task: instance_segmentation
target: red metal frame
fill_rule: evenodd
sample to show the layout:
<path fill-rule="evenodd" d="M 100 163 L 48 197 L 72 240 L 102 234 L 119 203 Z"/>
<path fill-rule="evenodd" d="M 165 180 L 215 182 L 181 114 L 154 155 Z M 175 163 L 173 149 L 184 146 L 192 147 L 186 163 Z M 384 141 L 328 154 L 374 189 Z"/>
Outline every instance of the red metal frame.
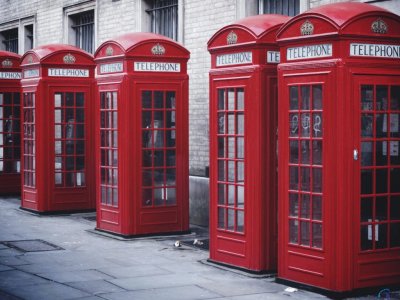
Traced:
<path fill-rule="evenodd" d="M 241 268 L 253 272 L 268 272 L 276 270 L 277 250 L 276 238 L 277 176 L 276 146 L 277 118 L 277 85 L 276 72 L 278 48 L 276 44 L 275 35 L 280 26 L 290 18 L 285 16 L 275 15 L 261 15 L 243 19 L 218 31 L 208 42 L 208 49 L 211 54 L 210 87 L 210 260 L 219 263 Z"/>
<path fill-rule="evenodd" d="M 96 105 L 96 144 L 97 196 L 98 200 L 97 213 L 97 229 L 124 236 L 133 236 L 177 232 L 187 232 L 189 228 L 188 193 L 188 88 L 187 63 L 189 52 L 172 40 L 159 35 L 148 33 L 135 33 L 121 36 L 101 44 L 95 55 L 95 60 L 98 66 L 97 82 L 98 90 Z M 106 106 L 104 102 L 108 96 L 116 100 L 112 106 Z M 112 144 L 105 141 L 112 136 Z M 107 122 L 112 113 L 112 123 Z M 110 164 L 110 156 L 114 158 Z"/>
<path fill-rule="evenodd" d="M 20 150 L 21 146 L 20 141 L 20 101 L 21 103 L 20 86 L 21 73 L 20 64 L 20 55 L 6 51 L 0 51 L 0 126 L 0 194 L 19 194 L 21 187 L 21 161 Z"/>
<path fill-rule="evenodd" d="M 382 93 L 397 103 L 389 88 L 394 86 L 400 90 L 399 62 L 391 51 L 400 45 L 400 18 L 386 10 L 366 4 L 353 2 L 327 5 L 316 8 L 295 17 L 284 25 L 277 34 L 278 43 L 281 47 L 282 62 L 278 67 L 279 91 L 279 202 L 279 248 L 278 279 L 314 286 L 335 293 L 351 291 L 362 288 L 400 283 L 400 245 L 398 208 L 400 204 L 400 195 L 398 189 L 400 178 L 396 162 L 376 160 L 378 149 L 384 150 L 389 158 L 391 144 L 395 155 L 399 138 L 396 134 L 390 136 L 390 120 L 395 129 L 398 110 L 383 109 Z M 374 136 L 372 131 L 382 126 L 382 114 L 386 113 L 386 136 Z M 391 48 L 382 53 L 372 52 L 368 49 L 380 50 L 381 45 Z M 371 101 L 362 108 L 361 101 L 367 93 Z M 367 127 L 371 135 L 361 136 Z M 372 178 L 366 175 L 371 170 Z"/>
<path fill-rule="evenodd" d="M 23 56 L 21 65 L 23 73 L 22 86 L 22 118 L 23 128 L 22 139 L 24 147 L 22 154 L 24 158 L 22 165 L 23 174 L 22 179 L 22 188 L 21 207 L 30 210 L 41 213 L 91 210 L 95 209 L 94 190 L 94 159 L 92 155 L 93 151 L 93 108 L 94 70 L 95 66 L 91 55 L 77 48 L 67 45 L 46 45 L 29 51 Z"/>

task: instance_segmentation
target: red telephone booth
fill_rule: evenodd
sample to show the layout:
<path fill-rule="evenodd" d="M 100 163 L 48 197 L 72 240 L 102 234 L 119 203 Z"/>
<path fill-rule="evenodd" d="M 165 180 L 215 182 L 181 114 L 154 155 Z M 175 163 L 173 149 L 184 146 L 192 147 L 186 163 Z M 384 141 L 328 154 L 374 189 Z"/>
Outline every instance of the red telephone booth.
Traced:
<path fill-rule="evenodd" d="M 352 291 L 363 288 L 400 283 L 400 99 L 400 17 L 386 10 L 368 4 L 349 2 L 321 6 L 294 17 L 281 28 L 277 35 L 278 43 L 281 47 L 281 63 L 278 67 L 279 89 L 279 230 L 279 248 L 278 277 L 283 280 L 305 284 L 336 293 Z"/>
<path fill-rule="evenodd" d="M 165 233 L 187 232 L 189 228 L 188 198 L 188 85 L 187 64 L 189 52 L 171 39 L 153 33 L 130 33 L 103 43 L 95 52 L 95 61 L 97 65 L 96 140 L 97 202 L 97 229 L 124 236 L 134 236 Z"/>
<path fill-rule="evenodd" d="M 93 126 L 93 110 L 94 70 L 95 66 L 92 56 L 84 51 L 72 46 L 56 44 L 38 47 L 25 53 L 21 63 L 23 77 L 21 81 L 22 89 L 22 150 L 23 161 L 22 166 L 22 208 L 40 213 L 51 212 L 91 210 L 95 209 L 94 187 Z"/>
<path fill-rule="evenodd" d="M 21 78 L 20 61 L 20 55 L 6 51 L 0 51 L 0 60 L 1 64 L 0 69 L 0 194 L 19 194 L 21 187 L 21 177 L 20 172 L 21 168 L 20 161 L 20 82 Z"/>
<path fill-rule="evenodd" d="M 276 32 L 290 17 L 278 15 L 259 15 L 240 20 L 219 30 L 208 42 L 208 49 L 211 54 L 210 87 L 210 261 L 245 269 L 252 272 L 264 272 L 276 270 L 277 260 L 277 172 L 276 150 L 277 110 L 277 65 L 279 61 L 279 49 L 276 43 Z"/>

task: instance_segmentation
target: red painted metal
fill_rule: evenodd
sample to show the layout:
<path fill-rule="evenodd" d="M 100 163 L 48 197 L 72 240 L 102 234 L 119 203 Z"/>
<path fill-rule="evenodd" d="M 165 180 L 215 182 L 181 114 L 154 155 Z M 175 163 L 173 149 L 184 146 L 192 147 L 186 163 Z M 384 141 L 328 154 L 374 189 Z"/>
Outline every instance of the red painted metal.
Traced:
<path fill-rule="evenodd" d="M 22 91 L 21 101 L 22 111 L 22 167 L 22 184 L 21 207 L 38 213 L 91 210 L 95 209 L 94 184 L 93 129 L 93 108 L 94 74 L 95 65 L 92 56 L 84 51 L 69 45 L 46 45 L 30 50 L 23 55 L 21 63 L 23 77 L 21 81 Z"/>
<path fill-rule="evenodd" d="M 189 228 L 188 189 L 188 86 L 187 63 L 190 54 L 186 49 L 170 39 L 160 35 L 149 33 L 134 33 L 124 35 L 103 43 L 94 54 L 97 65 L 96 138 L 97 224 L 97 229 L 124 236 L 133 236 L 177 232 L 187 232 Z"/>
<path fill-rule="evenodd" d="M 276 159 L 277 105 L 277 66 L 279 54 L 275 36 L 278 28 L 290 18 L 279 15 L 259 15 L 240 20 L 219 30 L 208 42 L 208 49 L 211 54 L 210 87 L 210 260 L 215 262 L 245 269 L 254 272 L 266 272 L 276 270 L 277 252 L 277 163 Z"/>
<path fill-rule="evenodd" d="M 21 162 L 20 153 L 20 81 L 21 77 L 20 60 L 21 57 L 17 54 L 6 51 L 0 51 L 0 140 L 0 194 L 19 194 L 21 189 L 20 160 Z"/>
<path fill-rule="evenodd" d="M 400 191 L 399 187 L 400 175 L 397 146 L 400 142 L 398 122 L 400 97 L 400 17 L 378 7 L 362 3 L 348 2 L 321 6 L 294 17 L 278 31 L 277 40 L 281 50 L 281 63 L 278 67 L 279 95 L 279 192 L 279 245 L 278 278 L 336 292 L 345 292 L 363 288 L 400 283 Z"/>

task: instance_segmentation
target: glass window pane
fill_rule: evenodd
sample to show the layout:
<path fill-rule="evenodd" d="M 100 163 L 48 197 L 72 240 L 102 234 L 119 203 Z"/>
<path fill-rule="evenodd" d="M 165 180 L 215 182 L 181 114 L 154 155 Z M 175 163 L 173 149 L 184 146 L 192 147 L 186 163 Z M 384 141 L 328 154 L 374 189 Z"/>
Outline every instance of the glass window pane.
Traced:
<path fill-rule="evenodd" d="M 310 191 L 310 168 L 306 167 L 302 167 L 300 168 L 301 176 L 301 190 L 304 191 Z"/>
<path fill-rule="evenodd" d="M 388 240 L 388 228 L 387 224 L 376 224 L 375 227 L 375 234 L 376 248 L 378 249 L 387 248 L 388 246 L 387 242 Z"/>
<path fill-rule="evenodd" d="M 299 109 L 298 92 L 298 87 L 296 86 L 290 86 L 289 89 L 289 94 L 290 100 L 289 98 L 290 104 L 289 109 L 291 110 L 295 110 Z"/>
<path fill-rule="evenodd" d="M 322 220 L 322 197 L 320 196 L 313 195 L 312 200 L 312 219 L 317 220 Z"/>
<path fill-rule="evenodd" d="M 244 110 L 244 89 L 242 88 L 238 88 L 237 91 L 237 110 Z"/>
<path fill-rule="evenodd" d="M 375 156 L 376 162 L 375 160 L 375 165 L 380 166 L 386 166 L 388 163 L 388 158 L 387 154 L 388 152 L 387 141 L 376 141 Z M 367 159 L 366 157 L 366 163 L 368 163 L 364 166 L 372 165 L 372 154 L 371 152 L 371 157 Z M 366 151 L 370 150 L 367 148 L 371 147 L 372 149 L 372 142 L 369 142 L 370 146 L 366 145 L 367 147 Z M 362 148 L 365 147 L 365 145 L 364 147 L 362 142 Z"/>
<path fill-rule="evenodd" d="M 399 141 L 390 141 L 388 150 L 390 154 L 390 161 L 391 165 L 400 165 L 400 160 L 399 145 Z M 383 165 L 386 165 L 388 161 L 384 161 L 386 164 Z"/>
<path fill-rule="evenodd" d="M 228 205 L 230 206 L 234 206 L 235 204 L 235 186 L 233 185 L 228 185 Z"/>
<path fill-rule="evenodd" d="M 310 137 L 310 114 L 308 113 L 302 113 L 301 116 L 301 136 L 304 137 Z"/>
<path fill-rule="evenodd" d="M 298 129 L 299 123 L 299 115 L 294 113 L 290 113 L 292 114 L 289 114 L 289 123 L 290 121 L 289 128 L 289 136 L 292 137 L 298 137 L 299 133 L 299 127 Z"/>
<path fill-rule="evenodd" d="M 303 218 L 309 219 L 311 215 L 310 202 L 311 202 L 310 195 L 306 194 L 302 194 L 304 195 L 301 195 L 301 210 L 300 217 Z"/>
<path fill-rule="evenodd" d="M 318 140 L 313 140 L 313 164 L 316 165 L 322 165 L 322 141 Z"/>
<path fill-rule="evenodd" d="M 391 97 L 390 104 L 391 110 L 400 110 L 400 86 L 396 85 L 398 86 L 391 86 L 391 90 L 390 91 Z"/>
<path fill-rule="evenodd" d="M 311 161 L 310 154 L 310 141 L 308 140 L 302 140 L 301 143 L 301 150 L 300 148 L 301 156 L 301 164 L 310 164 L 310 159 Z"/>
<path fill-rule="evenodd" d="M 242 135 L 244 134 L 244 114 L 237 114 L 237 134 Z"/>
<path fill-rule="evenodd" d="M 231 182 L 235 182 L 235 162 L 233 161 L 228 161 L 228 181 Z"/>
<path fill-rule="evenodd" d="M 225 203 L 225 185 L 223 184 L 218 184 L 218 204 L 224 205 Z"/>
<path fill-rule="evenodd" d="M 380 221 L 389 219 L 388 218 L 388 201 L 387 197 L 378 197 L 376 198 L 375 215 L 375 219 Z"/>
<path fill-rule="evenodd" d="M 224 144 L 225 138 L 221 137 L 219 137 L 218 140 L 218 157 L 222 158 L 225 157 L 225 151 Z"/>
<path fill-rule="evenodd" d="M 235 210 L 231 209 L 228 209 L 227 221 L 228 225 L 227 223 L 227 229 L 230 230 L 235 230 Z"/>
<path fill-rule="evenodd" d="M 373 216 L 373 198 L 362 198 L 361 201 L 361 222 L 367 222 L 372 220 Z"/>
<path fill-rule="evenodd" d="M 390 171 L 390 192 L 393 193 L 399 193 L 400 191 L 400 169 L 398 168 L 391 168 Z"/>
<path fill-rule="evenodd" d="M 391 223 L 390 226 L 390 247 L 394 248 L 395 247 L 400 247 L 400 223 Z"/>
<path fill-rule="evenodd" d="M 244 232 L 244 211 L 238 210 L 237 213 L 237 231 L 240 232 Z"/>
<path fill-rule="evenodd" d="M 55 108 L 60 107 L 61 107 L 61 95 L 62 97 L 61 93 L 56 93 L 54 96 L 54 106 Z"/>
<path fill-rule="evenodd" d="M 391 196 L 390 205 L 390 219 L 393 220 L 400 220 L 400 196 L 396 196 Z"/>
<path fill-rule="evenodd" d="M 388 174 L 387 169 L 377 169 L 376 172 L 375 182 L 376 184 L 376 193 L 386 193 L 388 190 Z M 398 182 L 397 183 L 398 185 Z"/>
<path fill-rule="evenodd" d="M 365 111 L 368 111 L 373 110 L 373 85 L 362 85 L 361 88 L 361 109 Z"/>
<path fill-rule="evenodd" d="M 302 96 L 301 103 L 301 109 L 304 110 L 309 110 L 310 108 L 310 86 L 306 85 L 308 86 L 301 86 L 301 98 Z"/>
<path fill-rule="evenodd" d="M 396 138 L 400 137 L 399 122 L 400 114 L 396 114 L 392 113 L 390 115 L 390 122 L 389 127 L 390 137 L 396 137 Z"/>
<path fill-rule="evenodd" d="M 300 196 L 296 193 L 289 193 L 289 216 L 296 217 L 298 217 L 299 209 L 299 202 L 298 197 Z"/>
<path fill-rule="evenodd" d="M 361 194 L 372 194 L 373 180 L 373 174 L 372 170 L 361 170 Z"/>
<path fill-rule="evenodd" d="M 371 235 L 372 237 L 371 231 L 372 233 L 372 225 L 365 225 L 361 226 L 361 231 L 360 235 L 361 239 L 361 250 L 371 250 L 373 247 L 372 239 Z"/>
<path fill-rule="evenodd" d="M 142 189 L 142 205 L 145 206 L 151 206 L 152 204 L 152 190 L 151 188 L 149 189 Z"/>
<path fill-rule="evenodd" d="M 376 137 L 380 138 L 381 137 L 387 137 L 388 135 L 388 114 L 376 114 L 376 128 L 375 133 Z M 372 127 L 372 120 L 370 126 Z M 368 117 L 370 116 L 369 114 Z"/>
<path fill-rule="evenodd" d="M 306 221 L 300 221 L 300 244 L 305 246 L 309 246 L 310 244 L 310 223 Z"/>
<path fill-rule="evenodd" d="M 322 169 L 320 168 L 314 168 L 312 169 L 313 173 L 313 191 L 321 193 L 322 191 Z"/>
<path fill-rule="evenodd" d="M 244 186 L 237 186 L 237 207 L 243 209 L 244 207 L 245 200 L 244 191 Z"/>
<path fill-rule="evenodd" d="M 224 229 L 225 227 L 225 208 L 221 207 L 218 207 L 218 228 Z"/>
<path fill-rule="evenodd" d="M 289 243 L 297 244 L 298 242 L 298 223 L 299 221 L 295 219 L 289 219 Z"/>
<path fill-rule="evenodd" d="M 228 144 L 228 158 L 235 158 L 235 138 L 233 137 L 229 137 L 227 138 Z"/>
<path fill-rule="evenodd" d="M 151 98 L 152 92 L 150 91 L 142 91 L 142 108 L 146 109 L 150 109 L 152 107 Z"/>
<path fill-rule="evenodd" d="M 293 190 L 297 190 L 299 189 L 298 182 L 299 184 L 298 175 L 298 167 L 289 167 L 289 189 Z"/>
<path fill-rule="evenodd" d="M 313 85 L 313 109 L 316 110 L 322 110 L 323 107 L 322 102 L 322 85 Z"/>
<path fill-rule="evenodd" d="M 312 247 L 317 248 L 322 248 L 322 224 L 318 223 L 313 223 L 312 226 L 312 233 L 313 237 L 312 242 Z"/>
<path fill-rule="evenodd" d="M 361 137 L 372 137 L 373 135 L 373 115 L 371 114 L 362 114 L 361 119 Z"/>
<path fill-rule="evenodd" d="M 218 163 L 218 180 L 223 181 L 225 180 L 225 170 L 224 165 L 225 167 L 225 161 L 221 160 L 219 160 Z"/>
<path fill-rule="evenodd" d="M 322 113 L 314 113 L 313 116 L 313 137 L 322 137 L 323 133 L 322 117 Z"/>
<path fill-rule="evenodd" d="M 231 89 L 228 89 L 228 110 L 232 111 L 235 110 L 235 90 L 233 88 L 229 88 Z"/>
<path fill-rule="evenodd" d="M 299 155 L 298 150 L 299 152 L 299 144 L 298 140 L 290 140 L 289 143 L 289 149 L 290 147 L 289 156 L 289 162 L 292 163 L 298 163 L 299 161 L 298 159 Z"/>
<path fill-rule="evenodd" d="M 225 130 L 225 113 L 218 113 L 218 132 L 219 134 L 223 134 L 226 133 Z"/>
<path fill-rule="evenodd" d="M 388 95 L 388 86 L 382 85 L 378 85 L 376 88 L 376 102 L 375 109 L 379 111 L 380 110 L 387 110 L 388 106 L 387 107 Z"/>
<path fill-rule="evenodd" d="M 176 203 L 176 188 L 166 188 L 166 204 L 169 205 L 175 205 Z"/>
<path fill-rule="evenodd" d="M 159 109 L 164 108 L 164 92 L 160 91 L 154 91 L 154 108 Z"/>
<path fill-rule="evenodd" d="M 244 159 L 245 151 L 244 138 L 242 137 L 238 137 L 237 140 L 237 154 L 236 158 L 240 159 Z"/>
<path fill-rule="evenodd" d="M 244 180 L 244 163 L 242 162 L 237 162 L 237 179 L 236 177 L 237 182 L 243 182 Z"/>
<path fill-rule="evenodd" d="M 219 89 L 218 92 L 218 110 L 225 110 L 225 89 Z"/>
<path fill-rule="evenodd" d="M 228 113 L 228 134 L 235 134 L 235 115 L 230 113 L 229 115 Z"/>

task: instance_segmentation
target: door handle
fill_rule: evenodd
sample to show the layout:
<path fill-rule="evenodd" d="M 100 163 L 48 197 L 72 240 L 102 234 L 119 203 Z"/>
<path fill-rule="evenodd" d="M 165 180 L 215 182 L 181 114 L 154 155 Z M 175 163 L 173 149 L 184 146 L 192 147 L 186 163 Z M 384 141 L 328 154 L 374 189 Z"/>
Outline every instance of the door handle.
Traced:
<path fill-rule="evenodd" d="M 358 159 L 358 151 L 359 150 L 355 149 L 353 151 L 353 158 L 356 162 Z"/>

